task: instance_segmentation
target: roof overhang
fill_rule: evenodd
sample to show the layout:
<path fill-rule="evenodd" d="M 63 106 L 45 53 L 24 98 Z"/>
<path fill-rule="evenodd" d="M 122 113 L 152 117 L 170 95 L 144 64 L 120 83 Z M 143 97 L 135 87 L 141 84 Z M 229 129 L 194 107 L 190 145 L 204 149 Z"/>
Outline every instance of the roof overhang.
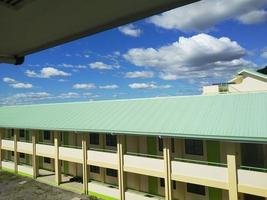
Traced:
<path fill-rule="evenodd" d="M 189 4 L 199 0 L 144 0 L 140 1 L 134 0 L 112 0 L 107 1 L 101 0 L 44 0 L 0 0 L 0 63 L 22 64 L 24 60 L 24 56 L 42 50 L 61 44 L 106 30 L 144 18 L 156 14 L 181 6 Z"/>

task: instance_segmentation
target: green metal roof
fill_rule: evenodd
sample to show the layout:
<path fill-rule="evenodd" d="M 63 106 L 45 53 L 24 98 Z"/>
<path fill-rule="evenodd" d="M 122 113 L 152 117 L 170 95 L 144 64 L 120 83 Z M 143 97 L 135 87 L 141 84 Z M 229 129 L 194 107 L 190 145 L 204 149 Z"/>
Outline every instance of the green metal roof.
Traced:
<path fill-rule="evenodd" d="M 267 141 L 267 93 L 245 93 L 240 94 L 224 94 L 208 96 L 187 96 L 124 100 L 116 100 L 85 102 L 35 105 L 19 106 L 12 106 L 0 107 L 0 127 L 5 128 L 12 128 L 35 129 L 87 132 L 152 135 L 215 139 L 239 140 L 250 141 Z"/>

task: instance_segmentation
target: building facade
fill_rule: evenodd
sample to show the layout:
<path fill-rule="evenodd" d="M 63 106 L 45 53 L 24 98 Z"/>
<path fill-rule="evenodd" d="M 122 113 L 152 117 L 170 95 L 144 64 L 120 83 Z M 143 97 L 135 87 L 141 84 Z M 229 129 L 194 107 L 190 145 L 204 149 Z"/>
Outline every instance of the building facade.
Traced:
<path fill-rule="evenodd" d="M 31 176 L 36 179 L 51 184 L 55 184 L 61 187 L 68 185 L 70 190 L 98 196 L 104 199 L 135 199 L 146 200 L 150 199 L 201 200 L 267 200 L 267 92 L 261 91 L 256 91 L 248 93 L 233 93 L 228 92 L 223 94 L 127 100 L 89 102 L 0 107 L 0 168 Z"/>

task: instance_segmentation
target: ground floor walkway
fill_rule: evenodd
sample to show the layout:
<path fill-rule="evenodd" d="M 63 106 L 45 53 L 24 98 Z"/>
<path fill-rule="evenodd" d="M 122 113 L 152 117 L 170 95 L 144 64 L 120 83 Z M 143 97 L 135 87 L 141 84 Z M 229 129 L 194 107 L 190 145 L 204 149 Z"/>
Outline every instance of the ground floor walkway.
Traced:
<path fill-rule="evenodd" d="M 39 169 L 39 175 L 36 180 L 40 182 L 55 186 L 66 190 L 81 194 L 83 193 L 83 184 L 79 182 L 73 181 L 71 181 L 72 176 L 62 174 L 62 183 L 58 186 L 55 183 L 55 174 L 54 172 L 42 169 Z M 89 192 L 89 196 L 90 195 L 110 200 L 113 199 L 118 199 L 119 197 L 119 191 L 118 187 L 113 185 L 100 182 L 92 180 L 91 179 L 88 185 Z M 125 195 L 126 200 L 162 200 L 165 198 L 133 190 L 127 189 Z M 25 175 L 32 176 L 32 166 L 26 165 L 18 165 L 18 168 L 19 174 Z M 5 169 L 9 171 L 15 170 L 14 169 L 14 163 L 10 161 L 2 161 L 2 166 L 5 171 Z"/>

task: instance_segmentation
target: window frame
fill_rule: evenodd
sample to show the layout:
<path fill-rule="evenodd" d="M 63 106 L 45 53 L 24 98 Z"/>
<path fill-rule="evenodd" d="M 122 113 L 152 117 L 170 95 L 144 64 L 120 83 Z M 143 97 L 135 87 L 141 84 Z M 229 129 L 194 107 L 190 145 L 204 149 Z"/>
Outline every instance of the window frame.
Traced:
<path fill-rule="evenodd" d="M 51 131 L 49 131 L 45 130 L 44 132 L 43 130 L 43 137 L 44 141 L 51 141 L 51 137 L 52 139 L 51 135 Z M 49 139 L 46 139 L 46 135 L 47 137 L 49 134 Z M 48 134 L 48 135 L 47 136 L 47 134 Z"/>
<path fill-rule="evenodd" d="M 90 140 L 89 144 L 90 142 L 90 145 L 100 145 L 100 137 L 98 133 L 90 133 L 89 136 Z"/>
<path fill-rule="evenodd" d="M 116 147 L 117 145 L 117 135 L 110 134 L 106 134 L 106 146 L 112 147 Z"/>
<path fill-rule="evenodd" d="M 100 174 L 100 167 L 92 165 L 90 165 L 90 173 Z"/>
<path fill-rule="evenodd" d="M 206 196 L 206 187 L 201 185 L 189 183 L 187 183 L 186 190 L 188 193 L 199 195 L 204 196 Z"/>
<path fill-rule="evenodd" d="M 117 178 L 118 176 L 118 171 L 114 169 L 112 169 L 106 168 L 106 175 L 112 177 Z"/>
<path fill-rule="evenodd" d="M 203 140 L 189 139 L 185 139 L 184 142 L 184 148 L 185 154 L 195 156 L 204 156 L 204 142 Z M 201 145 L 202 146 L 197 146 L 197 145 Z"/>

